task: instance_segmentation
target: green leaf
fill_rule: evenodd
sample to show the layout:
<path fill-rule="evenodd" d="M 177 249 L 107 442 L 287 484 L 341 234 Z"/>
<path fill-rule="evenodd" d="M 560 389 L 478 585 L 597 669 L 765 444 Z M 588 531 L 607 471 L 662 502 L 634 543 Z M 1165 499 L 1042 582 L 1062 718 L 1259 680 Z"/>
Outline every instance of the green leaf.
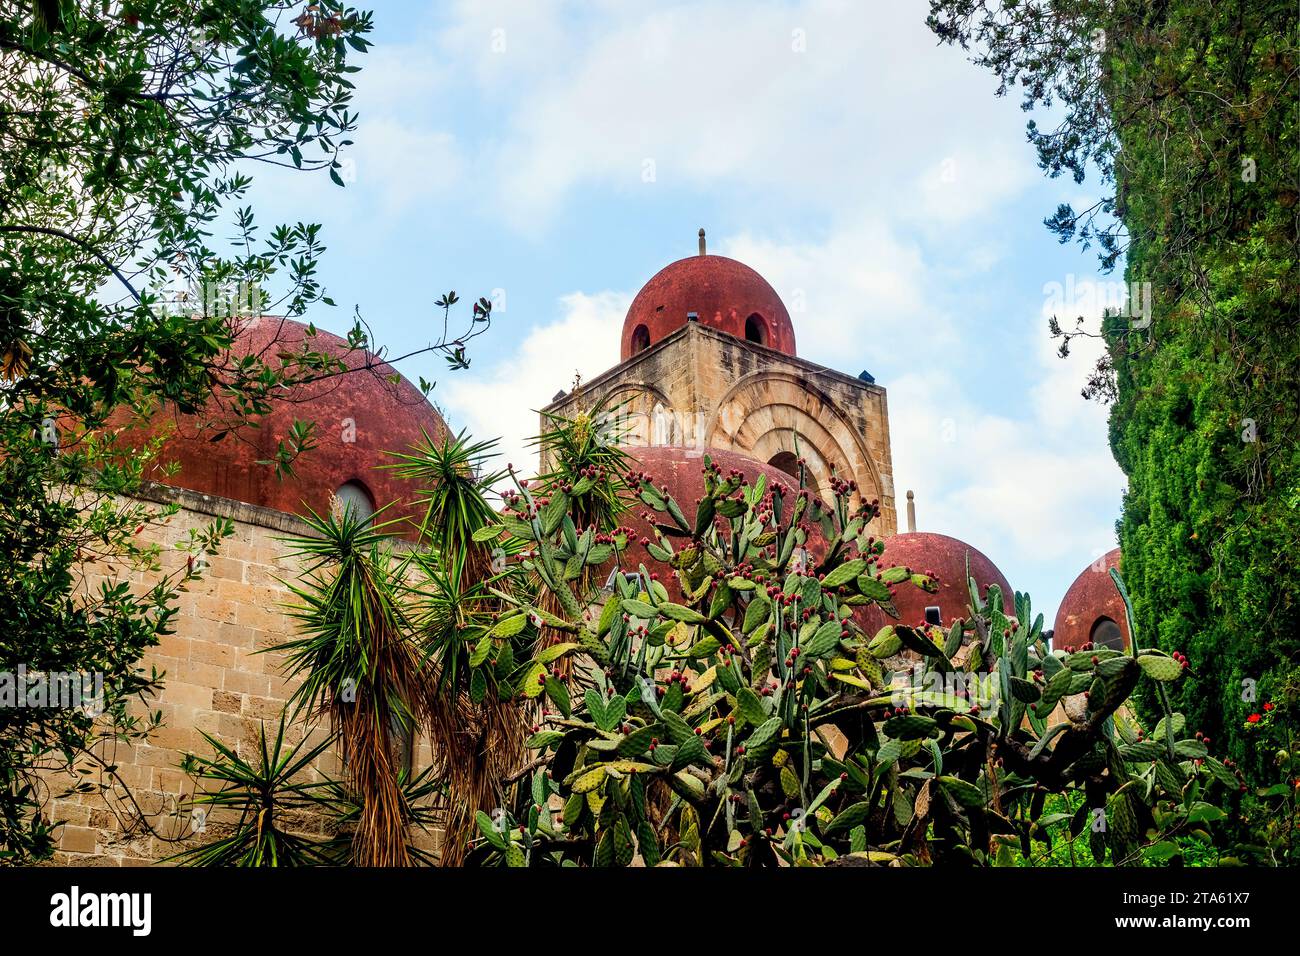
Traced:
<path fill-rule="evenodd" d="M 1137 659 L 1140 666 L 1145 674 L 1155 680 L 1165 682 L 1177 680 L 1181 677 L 1184 669 L 1180 663 L 1172 658 L 1158 655 L 1140 654 Z"/>
<path fill-rule="evenodd" d="M 623 737 L 618 746 L 617 751 L 620 756 L 627 757 L 636 757 L 644 755 L 648 749 L 651 742 L 660 733 L 654 724 L 635 730 Z"/>
<path fill-rule="evenodd" d="M 860 575 L 857 579 L 857 586 L 860 593 L 871 600 L 879 602 L 889 602 L 892 596 L 889 587 L 882 582 L 869 575 Z"/>
<path fill-rule="evenodd" d="M 606 765 L 600 764 L 592 768 L 584 768 L 572 782 L 570 786 L 573 793 L 584 794 L 595 790 L 603 784 L 607 774 Z"/>
<path fill-rule="evenodd" d="M 902 642 L 894 625 L 888 625 L 881 628 L 868 644 L 868 652 L 877 659 L 883 659 L 891 657 L 898 653 L 902 646 Z"/>
<path fill-rule="evenodd" d="M 882 728 L 888 736 L 902 740 L 912 740 L 927 737 L 937 728 L 938 724 L 934 718 L 926 716 L 909 714 L 891 718 L 885 721 Z"/>
<path fill-rule="evenodd" d="M 571 652 L 580 648 L 579 644 L 571 642 L 553 644 L 536 654 L 535 660 L 539 663 L 544 664 L 548 664 Z"/>
<path fill-rule="evenodd" d="M 863 559 L 857 558 L 845 562 L 827 573 L 825 577 L 821 582 L 822 587 L 826 589 L 833 589 L 843 586 L 856 579 L 866 568 L 867 562 Z"/>
<path fill-rule="evenodd" d="M 852 829 L 862 823 L 869 817 L 871 810 L 871 802 L 863 801 L 851 805 L 836 815 L 827 827 L 827 833 L 835 832 L 844 829 Z"/>
<path fill-rule="evenodd" d="M 760 759 L 769 748 L 774 746 L 782 727 L 782 721 L 780 717 L 772 717 L 756 728 L 745 742 L 746 756 L 751 756 L 755 759 Z"/>
<path fill-rule="evenodd" d="M 654 619 L 658 616 L 658 612 L 654 605 L 636 599 L 623 599 L 621 603 L 624 612 L 632 616 L 645 620 L 650 620 Z"/>
<path fill-rule="evenodd" d="M 472 535 L 473 542 L 478 543 L 482 543 L 493 540 L 500 537 L 504 530 L 502 525 L 493 523 L 489 523 L 475 530 Z"/>
<path fill-rule="evenodd" d="M 720 649 L 721 645 L 717 638 L 711 635 L 707 635 L 694 643 L 686 650 L 685 655 L 689 658 L 702 658 L 707 657 L 715 653 Z"/>
<path fill-rule="evenodd" d="M 483 664 L 488 658 L 494 645 L 493 641 L 490 634 L 485 634 L 478 642 L 469 657 L 469 665 L 476 668 Z"/>
<path fill-rule="evenodd" d="M 499 832 L 490 816 L 485 812 L 480 810 L 475 813 L 475 817 L 478 828 L 483 837 L 495 848 L 502 851 L 506 849 L 507 843 L 503 834 Z"/>
<path fill-rule="evenodd" d="M 767 622 L 772 613 L 772 602 L 764 594 L 758 594 L 749 603 L 744 617 L 742 630 L 744 634 L 748 635 L 757 627 Z"/>
<path fill-rule="evenodd" d="M 671 620 L 683 622 L 687 624 L 702 624 L 708 619 L 705 615 L 691 608 L 670 602 L 665 602 L 658 605 L 658 611 L 662 616 Z"/>
<path fill-rule="evenodd" d="M 756 727 L 762 724 L 769 718 L 758 695 L 748 687 L 742 687 L 736 695 L 738 709 L 745 720 Z"/>
<path fill-rule="evenodd" d="M 586 689 L 584 696 L 584 700 L 588 713 L 591 717 L 593 723 L 602 730 L 612 729 L 607 726 L 606 709 L 603 696 L 595 687 Z"/>
<path fill-rule="evenodd" d="M 838 649 L 843 626 L 840 621 L 833 619 L 822 624 L 807 643 L 801 647 L 801 657 L 814 660 L 828 657 Z"/>
<path fill-rule="evenodd" d="M 521 693 L 528 698 L 535 698 L 541 694 L 544 688 L 544 682 L 547 672 L 545 666 L 534 661 L 521 677 L 517 686 L 517 692 Z"/>
<path fill-rule="evenodd" d="M 942 787 L 961 805 L 968 808 L 980 808 L 984 806 L 985 800 L 983 793 L 980 788 L 969 782 L 953 776 L 940 776 L 938 779 Z"/>
<path fill-rule="evenodd" d="M 488 633 L 489 638 L 502 639 L 512 637 L 522 632 L 528 622 L 528 615 L 525 611 L 500 619 Z"/>
<path fill-rule="evenodd" d="M 1227 817 L 1227 813 L 1218 807 L 1202 801 L 1197 801 L 1192 804 L 1188 812 L 1187 820 L 1189 824 L 1219 821 Z"/>
<path fill-rule="evenodd" d="M 544 730 L 531 735 L 525 742 L 526 749 L 543 749 L 558 743 L 564 739 L 565 735 L 562 731 Z"/>
<path fill-rule="evenodd" d="M 545 688 L 547 695 L 556 705 L 563 715 L 567 718 L 571 716 L 571 702 L 568 690 L 564 682 L 551 675 L 547 675 L 546 679 Z"/>

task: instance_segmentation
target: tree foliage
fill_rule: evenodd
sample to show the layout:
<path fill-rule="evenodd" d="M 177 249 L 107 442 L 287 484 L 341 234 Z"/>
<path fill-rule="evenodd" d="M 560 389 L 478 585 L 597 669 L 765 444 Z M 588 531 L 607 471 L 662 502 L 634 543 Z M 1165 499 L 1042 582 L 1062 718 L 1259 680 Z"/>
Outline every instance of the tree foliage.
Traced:
<path fill-rule="evenodd" d="M 1048 131 L 1030 123 L 1030 137 L 1047 174 L 1097 179 L 1109 194 L 1085 211 L 1062 206 L 1046 223 L 1062 240 L 1098 245 L 1103 269 L 1123 263 L 1129 287 L 1149 290 L 1150 316 L 1110 315 L 1102 326 L 1107 348 L 1084 393 L 1113 402 L 1109 437 L 1117 460 L 1130 479 L 1119 529 L 1125 577 L 1132 587 L 1138 626 L 1167 649 L 1184 649 L 1193 665 L 1181 702 L 1192 720 L 1258 774 L 1269 762 L 1241 733 L 1243 716 L 1267 695 L 1294 729 L 1300 722 L 1296 660 L 1300 658 L 1300 447 L 1297 437 L 1300 420 L 1300 148 L 1295 87 L 1300 64 L 1300 16 L 1291 2 L 1172 0 L 1164 2 L 1064 0 L 1048 3 L 935 0 L 929 22 L 940 39 L 959 44 L 1000 78 L 1000 93 L 1019 87 L 1025 108 L 1050 107 L 1058 123 Z M 1092 334 L 1079 325 L 1064 327 L 1052 320 L 1065 354 L 1074 335 Z"/>
<path fill-rule="evenodd" d="M 140 569 L 158 577 L 160 548 L 142 543 L 171 513 L 129 499 L 154 472 L 158 444 L 133 439 L 133 423 L 160 410 L 205 414 L 214 441 L 234 434 L 268 411 L 272 401 L 293 401 L 296 384 L 366 370 L 391 374 L 358 313 L 343 356 L 315 346 L 311 335 L 292 349 L 251 354 L 230 348 L 247 323 L 272 312 L 293 320 L 332 304 L 320 280 L 320 228 L 300 221 L 264 231 L 245 202 L 254 169 L 271 165 L 318 175 L 323 189 L 339 184 L 356 119 L 351 103 L 356 58 L 370 46 L 371 15 L 330 0 L 303 5 L 235 0 L 21 0 L 0 10 L 0 365 L 0 576 L 9 597 L 0 613 L 0 672 L 82 671 L 104 675 L 106 714 L 97 722 L 70 708 L 0 709 L 0 852 L 15 862 L 48 855 L 53 845 L 47 772 L 87 759 L 96 771 L 77 787 L 120 786 L 111 764 L 96 755 L 95 740 L 144 733 L 152 722 L 126 706 L 157 690 L 160 675 L 140 671 L 140 656 L 173 626 L 176 596 L 230 529 L 222 522 L 168 547 L 192 551 L 182 573 L 165 576 L 147 593 L 133 593 L 126 576 Z M 490 302 L 476 301 L 465 333 L 448 332 L 427 346 L 455 369 L 468 365 L 465 343 L 490 325 Z M 297 422 L 272 463 L 283 474 L 311 444 L 310 424 Z M 451 292 L 435 303 L 445 318 L 457 298 Z"/>

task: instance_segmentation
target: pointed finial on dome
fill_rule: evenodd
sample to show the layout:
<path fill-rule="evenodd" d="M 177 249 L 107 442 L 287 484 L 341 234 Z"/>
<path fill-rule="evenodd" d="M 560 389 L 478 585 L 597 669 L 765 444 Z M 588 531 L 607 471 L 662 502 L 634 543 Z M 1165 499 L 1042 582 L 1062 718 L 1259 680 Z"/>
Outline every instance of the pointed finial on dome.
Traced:
<path fill-rule="evenodd" d="M 914 497 L 914 493 L 911 489 L 906 492 L 907 506 L 907 513 L 908 531 L 912 533 L 916 532 L 916 514 Z"/>
<path fill-rule="evenodd" d="M 698 239 L 699 255 L 702 256 L 706 255 L 706 236 L 704 228 L 700 227 L 698 234 Z"/>

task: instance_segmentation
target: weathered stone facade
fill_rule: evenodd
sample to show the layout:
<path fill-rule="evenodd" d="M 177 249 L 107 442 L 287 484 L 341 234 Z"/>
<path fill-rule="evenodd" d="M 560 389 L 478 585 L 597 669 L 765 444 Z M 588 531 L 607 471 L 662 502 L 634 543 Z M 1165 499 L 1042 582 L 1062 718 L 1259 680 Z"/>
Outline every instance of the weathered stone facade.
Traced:
<path fill-rule="evenodd" d="M 687 322 L 678 330 L 546 407 L 542 412 L 570 418 L 599 406 L 612 412 L 605 424 L 628 446 L 677 446 L 703 450 L 717 448 L 735 451 L 762 462 L 786 467 L 792 456 L 803 456 L 822 495 L 828 499 L 831 472 L 856 481 L 863 499 L 880 499 L 881 514 L 874 526 L 881 536 L 895 534 L 897 523 L 886 395 L 884 388 L 694 322 Z"/>
<path fill-rule="evenodd" d="M 281 580 L 292 580 L 296 567 L 281 539 L 306 532 L 306 526 L 293 515 L 232 500 L 154 484 L 148 489 L 150 497 L 182 505 L 163 527 L 145 529 L 141 536 L 161 544 L 163 571 L 176 571 L 186 562 L 186 554 L 175 547 L 194 528 L 204 527 L 215 518 L 231 518 L 235 531 L 208 560 L 203 577 L 180 595 L 175 629 L 144 657 L 142 666 L 166 672 L 163 691 L 138 711 L 162 711 L 163 724 L 146 743 L 117 743 L 99 755 L 116 768 L 122 784 L 101 792 L 59 796 L 74 780 L 67 774 L 49 775 L 50 816 L 64 822 L 54 863 L 77 865 L 144 865 L 168 858 L 187 846 L 169 839 L 195 836 L 186 800 L 193 794 L 193 780 L 179 769 L 184 753 L 212 754 L 202 734 L 209 733 L 247 759 L 253 756 L 263 720 L 272 741 L 284 706 L 297 684 L 283 676 L 284 655 L 265 651 L 289 639 L 294 623 L 282 610 L 291 595 Z M 142 589 L 152 585 L 157 574 L 105 570 L 104 578 L 125 578 Z M 342 772 L 336 755 L 328 750 L 317 763 L 318 769 L 336 778 Z M 216 810 L 207 816 L 204 842 L 219 834 L 225 819 Z M 133 800 L 162 839 L 131 823 Z M 305 722 L 300 719 L 286 725 L 286 743 L 302 741 Z M 427 767 L 431 754 L 426 739 L 416 747 L 415 764 Z M 302 819 L 294 828 L 320 833 L 323 820 Z M 93 771 L 89 779 L 109 781 L 91 761 L 79 765 Z"/>

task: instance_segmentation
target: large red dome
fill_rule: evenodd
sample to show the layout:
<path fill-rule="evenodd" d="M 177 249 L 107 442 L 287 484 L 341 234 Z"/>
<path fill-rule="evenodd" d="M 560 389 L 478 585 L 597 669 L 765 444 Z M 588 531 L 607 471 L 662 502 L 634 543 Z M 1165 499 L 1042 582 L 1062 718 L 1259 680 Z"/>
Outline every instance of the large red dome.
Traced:
<path fill-rule="evenodd" d="M 792 356 L 795 352 L 795 337 L 788 310 L 770 284 L 753 269 L 733 259 L 715 255 L 698 255 L 672 262 L 650 279 L 633 300 L 624 322 L 621 349 L 621 361 L 655 344 L 687 323 L 689 313 L 695 313 L 700 323 Z"/>
<path fill-rule="evenodd" d="M 320 513 L 329 508 L 331 497 L 347 484 L 344 495 L 361 495 L 374 507 L 412 500 L 414 488 L 378 466 L 392 461 L 387 452 L 407 450 L 426 431 L 436 442 L 447 434 L 446 424 L 424 395 L 405 378 L 390 379 L 395 370 L 384 364 L 363 368 L 373 357 L 361 350 L 351 350 L 344 339 L 287 319 L 264 317 L 248 321 L 236 336 L 230 356 L 256 355 L 274 366 L 279 355 L 305 349 L 340 356 L 353 371 L 294 388 L 283 400 L 276 400 L 257 427 L 245 427 L 218 439 L 219 429 L 213 422 L 220 412 L 215 403 L 199 415 L 178 415 L 172 408 L 162 411 L 146 426 L 123 436 L 129 445 L 139 445 L 166 430 L 170 431 L 156 460 L 160 466 L 176 461 L 180 470 L 171 476 L 159 470 L 145 476 L 165 484 L 299 515 L 308 507 Z M 272 460 L 279 442 L 286 441 L 294 420 L 315 422 L 315 447 L 303 452 L 294 464 L 294 477 L 277 478 L 273 466 L 257 462 Z M 393 508 L 384 517 L 407 515 L 410 511 Z"/>
<path fill-rule="evenodd" d="M 656 488 L 666 487 L 690 521 L 694 517 L 697 503 L 704 493 L 703 459 L 706 453 L 725 474 L 735 468 L 751 486 L 761 475 L 765 476 L 767 495 L 778 485 L 783 488 L 787 502 L 792 504 L 798 493 L 798 482 L 786 472 L 733 451 L 711 448 L 701 451 L 673 446 L 652 446 L 628 449 L 635 460 L 629 464 L 632 470 L 647 473 Z M 660 571 L 664 570 L 639 543 L 641 536 L 655 541 L 654 527 L 641 516 L 648 510 L 637 502 L 618 520 L 632 531 L 623 561 L 625 566 L 632 569 L 644 562 L 649 570 Z M 809 549 L 816 555 L 825 551 L 824 542 L 819 528 L 814 524 L 810 529 Z M 671 592 L 677 593 L 675 576 L 668 576 L 665 582 Z"/>
<path fill-rule="evenodd" d="M 964 542 L 946 535 L 930 532 L 907 532 L 885 538 L 885 549 L 880 559 L 880 567 L 905 566 L 916 572 L 928 572 L 938 580 L 938 592 L 932 594 L 907 585 L 897 588 L 895 602 L 902 624 L 915 625 L 924 622 L 926 607 L 938 606 L 943 626 L 949 626 L 954 619 L 967 617 L 970 600 L 966 577 L 966 564 L 968 555 L 970 572 L 982 597 L 990 585 L 997 584 L 1002 592 L 1004 613 L 1014 613 L 1014 593 L 1003 574 L 984 554 Z M 879 625 L 890 623 L 883 614 L 876 612 Z"/>
<path fill-rule="evenodd" d="M 1052 644 L 1054 648 L 1078 648 L 1088 642 L 1128 647 L 1130 640 L 1124 603 L 1109 573 L 1110 569 L 1119 567 L 1121 552 L 1116 548 L 1090 565 L 1075 579 L 1062 600 L 1056 616 Z"/>

